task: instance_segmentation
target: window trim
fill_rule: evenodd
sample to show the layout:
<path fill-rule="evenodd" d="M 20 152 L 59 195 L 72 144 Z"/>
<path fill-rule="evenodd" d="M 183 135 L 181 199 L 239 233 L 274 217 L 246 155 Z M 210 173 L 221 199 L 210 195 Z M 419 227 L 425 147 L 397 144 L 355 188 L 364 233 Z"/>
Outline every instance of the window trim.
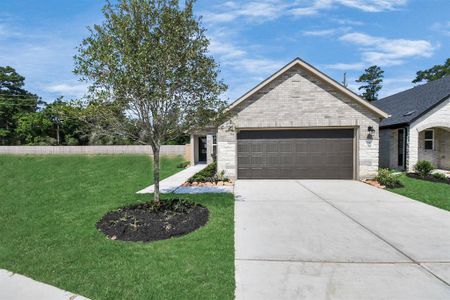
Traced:
<path fill-rule="evenodd" d="M 426 129 L 428 130 L 424 130 L 424 150 L 432 150 L 436 149 L 434 147 L 435 143 L 434 142 L 435 138 L 435 134 L 434 129 Z M 427 131 L 432 132 L 432 137 L 431 139 L 427 139 L 426 137 L 426 133 Z M 432 145 L 431 149 L 427 149 L 426 146 L 426 142 L 430 142 L 430 140 Z"/>

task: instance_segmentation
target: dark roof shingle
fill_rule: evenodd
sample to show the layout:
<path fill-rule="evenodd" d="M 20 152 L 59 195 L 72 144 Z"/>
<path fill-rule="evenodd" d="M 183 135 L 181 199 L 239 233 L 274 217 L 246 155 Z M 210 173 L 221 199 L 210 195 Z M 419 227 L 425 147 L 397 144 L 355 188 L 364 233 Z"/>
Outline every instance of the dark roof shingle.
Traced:
<path fill-rule="evenodd" d="M 450 96 L 450 76 L 446 76 L 446 77 L 436 80 L 384 98 L 373 102 L 373 105 L 391 115 L 392 116 L 381 121 L 380 126 L 381 127 L 393 126 L 399 124 L 407 124 L 413 121 L 437 105 L 446 98 Z"/>

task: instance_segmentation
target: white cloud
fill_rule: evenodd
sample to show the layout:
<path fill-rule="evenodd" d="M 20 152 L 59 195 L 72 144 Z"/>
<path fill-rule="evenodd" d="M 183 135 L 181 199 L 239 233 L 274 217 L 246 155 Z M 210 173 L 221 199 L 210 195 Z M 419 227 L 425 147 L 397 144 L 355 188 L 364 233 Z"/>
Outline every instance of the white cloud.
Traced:
<path fill-rule="evenodd" d="M 328 69 L 337 70 L 347 71 L 356 70 L 361 70 L 364 68 L 364 64 L 362 63 L 338 63 L 334 64 L 331 64 L 323 66 Z"/>
<path fill-rule="evenodd" d="M 385 66 L 399 65 L 404 63 L 406 58 L 421 57 L 431 57 L 434 51 L 434 47 L 429 41 L 423 40 L 393 39 L 368 35 L 363 33 L 354 32 L 343 35 L 339 40 L 360 46 L 360 50 L 362 53 L 362 60 L 369 64 L 375 64 Z"/>
<path fill-rule="evenodd" d="M 20 32 L 17 31 L 17 29 L 10 25 L 5 23 L 0 23 L 0 38 L 6 38 L 17 37 L 21 35 Z"/>
<path fill-rule="evenodd" d="M 203 13 L 204 19 L 207 23 L 223 23 L 233 21 L 239 18 L 245 18 L 252 21 L 259 21 L 259 22 L 276 19 L 282 16 L 290 15 L 301 16 L 318 15 L 321 11 L 339 7 L 346 7 L 372 13 L 393 10 L 405 5 L 408 0 L 305 0 L 298 0 L 294 1 L 282 0 L 264 0 L 262 1 L 253 1 L 246 3 L 238 3 L 231 1 L 226 2 L 216 7 L 218 11 L 209 11 Z M 354 20 L 352 25 L 357 25 Z M 351 25 L 348 20 L 347 25 Z M 361 22 L 356 23 L 361 24 Z"/>
<path fill-rule="evenodd" d="M 6 26 L 4 24 L 0 24 L 0 36 L 3 36 L 7 34 Z"/>
<path fill-rule="evenodd" d="M 365 24 L 364 22 L 348 19 L 336 18 L 332 18 L 331 21 L 335 22 L 341 25 L 357 26 L 361 26 Z"/>
<path fill-rule="evenodd" d="M 264 74 L 268 74 L 273 73 L 283 65 L 280 61 L 262 58 L 245 58 L 237 61 L 233 63 L 233 67 L 238 68 L 243 68 L 246 72 L 259 75 Z"/>
<path fill-rule="evenodd" d="M 450 36 L 450 21 L 445 21 L 447 22 L 438 22 L 434 23 L 431 27 L 432 30 L 442 33 L 445 35 Z"/>
<path fill-rule="evenodd" d="M 336 0 L 335 3 L 345 6 L 358 9 L 367 12 L 378 12 L 390 10 L 394 10 L 401 6 L 406 5 L 407 0 Z"/>
<path fill-rule="evenodd" d="M 365 12 L 369 12 L 373 13 L 397 9 L 397 8 L 406 4 L 408 0 L 316 0 L 306 6 L 292 8 L 291 11 L 294 15 L 313 15 L 317 14 L 321 11 L 341 6 L 357 9 Z"/>
<path fill-rule="evenodd" d="M 283 14 L 283 10 L 285 9 L 287 5 L 279 1 L 273 1 L 267 0 L 265 1 L 255 2 L 251 2 L 243 4 L 238 4 L 234 2 L 227 2 L 220 6 L 221 12 L 207 12 L 203 13 L 204 20 L 208 23 L 221 23 L 233 21 L 239 17 L 243 17 L 251 20 L 262 21 L 274 19 L 278 17 Z"/>
<path fill-rule="evenodd" d="M 228 59 L 245 56 L 246 52 L 245 50 L 241 49 L 229 42 L 222 42 L 219 40 L 215 38 L 211 38 L 209 47 L 209 51 L 214 55 L 219 57 L 223 60 L 224 59 Z"/>
<path fill-rule="evenodd" d="M 319 13 L 319 11 L 330 8 L 333 6 L 334 0 L 316 0 L 306 6 L 303 6 L 292 8 L 290 12 L 295 15 L 307 15 L 305 16 L 311 15 L 315 15 Z"/>
<path fill-rule="evenodd" d="M 335 32 L 336 34 L 336 29 L 323 29 L 321 30 L 317 30 L 305 31 L 304 30 L 303 35 L 308 36 L 329 36 L 334 34 Z"/>
<path fill-rule="evenodd" d="M 303 31 L 302 35 L 307 36 L 325 37 L 335 35 L 339 33 L 343 33 L 351 31 L 353 29 L 350 27 L 339 27 L 337 28 L 323 29 L 311 30 Z"/>
<path fill-rule="evenodd" d="M 88 87 L 86 84 L 78 83 L 55 83 L 44 87 L 43 89 L 49 92 L 54 93 L 60 94 L 64 96 L 73 97 L 81 97 L 85 95 L 87 91 Z"/>

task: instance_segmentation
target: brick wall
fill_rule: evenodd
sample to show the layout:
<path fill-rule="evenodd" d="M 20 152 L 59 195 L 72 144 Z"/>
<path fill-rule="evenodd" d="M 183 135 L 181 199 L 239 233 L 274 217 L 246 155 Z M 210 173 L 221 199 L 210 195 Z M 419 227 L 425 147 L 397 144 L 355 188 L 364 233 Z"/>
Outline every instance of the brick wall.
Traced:
<path fill-rule="evenodd" d="M 354 101 L 305 71 L 298 67 L 293 67 L 254 95 L 235 108 L 235 114 L 230 120 L 219 127 L 218 136 L 218 170 L 224 170 L 228 177 L 236 177 L 236 130 L 247 128 L 296 128 L 319 127 L 336 127 L 345 126 L 358 128 L 359 135 L 358 168 L 360 178 L 372 177 L 376 175 L 378 167 L 378 117 L 371 112 Z M 377 130 L 371 138 L 367 130 L 369 126 L 373 126 Z"/>
<path fill-rule="evenodd" d="M 421 139 L 424 139 L 421 135 L 424 130 L 438 127 L 450 130 L 450 99 L 448 99 L 414 122 L 410 126 L 410 134 L 409 139 L 407 165 L 409 171 L 413 171 L 414 166 L 419 159 L 426 159 L 426 158 L 435 160 L 435 157 L 429 157 L 434 153 L 425 153 L 425 150 L 418 149 L 423 147 Z M 440 158 L 439 165 L 440 166 L 442 160 L 442 165 L 450 166 L 450 153 L 444 154 L 444 158 Z M 445 142 L 443 149 L 447 150 L 447 145 Z"/>

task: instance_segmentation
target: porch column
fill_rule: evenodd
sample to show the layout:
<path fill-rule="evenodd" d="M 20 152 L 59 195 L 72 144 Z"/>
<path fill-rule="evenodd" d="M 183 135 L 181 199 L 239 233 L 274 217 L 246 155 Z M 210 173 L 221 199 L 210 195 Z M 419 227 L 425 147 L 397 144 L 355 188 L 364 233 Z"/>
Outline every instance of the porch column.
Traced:
<path fill-rule="evenodd" d="M 405 169 L 409 172 L 413 172 L 414 170 L 414 166 L 418 161 L 418 155 L 419 137 L 419 133 L 417 129 L 415 128 L 411 128 L 408 135 L 407 160 L 406 165 L 407 163 L 407 168 Z"/>
<path fill-rule="evenodd" d="M 190 137 L 190 148 L 191 146 L 190 161 L 191 165 L 195 165 L 196 161 L 195 160 L 195 156 L 196 150 L 194 150 L 198 147 L 196 147 L 197 141 L 196 136 L 193 134 L 191 134 Z"/>
<path fill-rule="evenodd" d="M 213 136 L 212 134 L 208 134 L 206 137 L 207 141 L 207 164 L 211 164 L 213 161 Z"/>

